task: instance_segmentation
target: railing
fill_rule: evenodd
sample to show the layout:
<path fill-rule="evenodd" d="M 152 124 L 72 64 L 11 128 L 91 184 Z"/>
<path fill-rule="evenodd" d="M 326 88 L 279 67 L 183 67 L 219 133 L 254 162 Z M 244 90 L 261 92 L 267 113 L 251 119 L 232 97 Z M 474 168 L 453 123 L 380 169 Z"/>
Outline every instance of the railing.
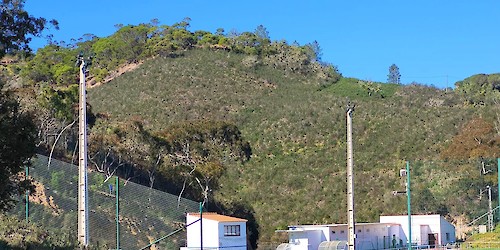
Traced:
<path fill-rule="evenodd" d="M 500 249 L 500 241 L 498 242 L 472 242 L 468 243 L 466 242 L 461 244 L 460 249 Z"/>

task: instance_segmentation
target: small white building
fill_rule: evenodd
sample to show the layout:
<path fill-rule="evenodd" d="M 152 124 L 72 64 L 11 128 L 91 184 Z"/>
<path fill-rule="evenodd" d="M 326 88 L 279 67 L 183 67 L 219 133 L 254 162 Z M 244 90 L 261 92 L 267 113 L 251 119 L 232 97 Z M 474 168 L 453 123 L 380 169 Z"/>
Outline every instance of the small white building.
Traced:
<path fill-rule="evenodd" d="M 455 242 L 456 238 L 455 231 L 455 227 L 441 216 L 437 214 L 432 215 L 411 215 L 411 226 L 412 236 L 411 238 L 412 244 L 420 245 L 443 246 L 449 243 Z M 401 230 L 397 232 L 390 232 L 401 236 L 404 242 L 406 242 L 409 235 L 408 226 L 408 216 L 380 216 L 380 223 L 392 223 L 400 225 Z"/>
<path fill-rule="evenodd" d="M 215 213 L 210 213 L 202 213 L 202 223 L 200 223 L 200 213 L 188 213 L 186 218 L 187 230 L 187 247 L 182 247 L 181 250 L 191 250 L 200 249 L 201 245 L 201 233 L 203 236 L 203 249 L 217 250 L 221 249 L 228 250 L 247 250 L 246 224 L 247 220 L 239 218 L 222 215 Z M 202 225 L 202 234 L 200 230 L 200 224 Z"/>
<path fill-rule="evenodd" d="M 328 225 L 305 225 L 289 226 L 288 230 L 282 230 L 277 232 L 287 232 L 289 235 L 289 242 L 281 245 L 278 249 L 297 250 L 317 250 L 322 245 L 328 244 L 332 245 L 334 241 L 337 249 L 347 249 L 347 237 L 348 228 L 346 224 L 330 224 Z M 397 227 L 400 225 L 394 225 L 390 223 L 358 223 L 355 225 L 356 235 L 356 249 L 360 250 L 367 249 L 383 249 L 390 248 L 392 243 L 392 239 L 389 235 L 390 229 L 392 227 Z"/>
<path fill-rule="evenodd" d="M 391 249 L 392 248 L 403 247 L 407 245 L 408 225 L 408 216 L 380 216 L 380 223 L 355 223 L 355 244 L 357 250 Z M 327 225 L 303 225 L 289 226 L 287 230 L 278 230 L 278 232 L 287 232 L 289 237 L 289 242 L 280 245 L 277 249 L 284 250 L 306 250 L 329 249 L 347 249 L 347 242 L 348 238 L 347 234 L 348 228 L 346 224 L 331 224 Z M 435 246 L 444 245 L 455 241 L 455 227 L 438 215 L 412 215 L 412 245 L 427 246 Z"/>

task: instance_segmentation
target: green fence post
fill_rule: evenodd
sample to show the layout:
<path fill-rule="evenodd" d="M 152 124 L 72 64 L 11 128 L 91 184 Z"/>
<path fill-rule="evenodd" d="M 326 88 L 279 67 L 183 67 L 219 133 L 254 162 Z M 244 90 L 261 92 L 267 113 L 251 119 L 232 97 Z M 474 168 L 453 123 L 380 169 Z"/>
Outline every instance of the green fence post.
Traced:
<path fill-rule="evenodd" d="M 203 207 L 203 203 L 202 202 L 198 203 L 200 204 L 199 208 L 200 212 L 200 250 L 203 250 L 203 229 L 202 224 L 203 226 L 202 221 L 203 223 L 202 216 L 203 212 L 202 211 Z"/>
<path fill-rule="evenodd" d="M 26 193 L 25 202 L 26 204 L 25 209 L 26 209 L 25 213 L 25 217 L 27 224 L 29 221 L 29 190 L 27 190 Z M 25 180 L 28 180 L 29 171 L 29 167 L 27 165 L 25 168 Z"/>
<path fill-rule="evenodd" d="M 116 179 L 115 183 L 116 187 L 115 191 L 116 201 L 116 249 L 119 250 L 120 248 L 120 237 L 119 228 L 120 230 L 119 221 L 119 180 L 118 176 L 115 177 Z"/>

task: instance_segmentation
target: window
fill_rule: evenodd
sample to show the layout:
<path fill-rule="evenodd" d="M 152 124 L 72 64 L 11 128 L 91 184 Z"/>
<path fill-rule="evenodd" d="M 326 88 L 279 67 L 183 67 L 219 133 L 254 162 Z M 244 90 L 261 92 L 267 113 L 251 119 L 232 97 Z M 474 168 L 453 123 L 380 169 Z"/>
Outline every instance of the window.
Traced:
<path fill-rule="evenodd" d="M 224 225 L 224 236 L 240 236 L 240 225 Z"/>
<path fill-rule="evenodd" d="M 450 241 L 450 234 L 448 233 L 446 233 L 446 241 Z"/>

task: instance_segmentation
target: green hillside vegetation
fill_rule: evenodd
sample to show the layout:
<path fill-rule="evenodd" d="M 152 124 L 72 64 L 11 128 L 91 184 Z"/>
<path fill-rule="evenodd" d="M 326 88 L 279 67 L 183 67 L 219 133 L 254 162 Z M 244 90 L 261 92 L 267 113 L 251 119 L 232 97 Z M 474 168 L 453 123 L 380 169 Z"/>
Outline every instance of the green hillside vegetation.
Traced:
<path fill-rule="evenodd" d="M 500 74 L 493 74 L 489 75 L 485 74 L 477 74 L 479 75 L 474 75 L 456 83 L 455 84 L 456 89 L 457 93 L 463 97 L 467 104 L 473 105 L 477 105 L 494 104 L 498 105 L 500 100 L 498 94 L 500 91 Z"/>
<path fill-rule="evenodd" d="M 76 118 L 75 100 L 76 96 L 77 69 L 71 60 L 81 51 L 94 57 L 88 81 L 96 85 L 88 91 L 90 118 L 90 159 L 95 170 L 110 176 L 117 174 L 124 178 L 158 189 L 180 194 L 197 201 L 206 200 L 208 209 L 249 219 L 250 239 L 253 246 L 284 240 L 274 231 L 292 224 L 346 223 L 346 142 L 345 113 L 348 102 L 355 103 L 354 130 L 356 217 L 357 222 L 374 222 L 382 214 L 401 214 L 406 212 L 406 198 L 392 195 L 392 191 L 404 189 L 404 181 L 397 175 L 408 159 L 412 168 L 412 200 L 414 213 L 441 213 L 453 221 L 460 217 L 469 220 L 484 213 L 488 208 L 486 198 L 479 199 L 480 190 L 488 185 L 497 186 L 495 157 L 500 157 L 500 99 L 496 75 L 473 76 L 456 84 L 456 90 L 444 90 L 417 84 L 406 85 L 381 83 L 342 77 L 335 66 L 321 61 L 321 49 L 316 42 L 301 46 L 283 41 L 271 41 L 265 28 L 259 25 L 254 32 L 236 33 L 189 31 L 189 18 L 170 26 L 156 23 L 124 26 L 111 36 L 99 38 L 89 34 L 74 44 L 51 44 L 18 65 L 23 89 L 18 92 L 27 109 L 36 111 L 40 137 L 40 151 L 48 152 L 55 141 L 54 137 Z M 64 132 L 56 146 L 55 156 L 70 160 L 74 159 L 77 132 L 75 125 Z M 110 77 L 130 63 L 140 64 L 137 68 L 120 76 Z"/>

